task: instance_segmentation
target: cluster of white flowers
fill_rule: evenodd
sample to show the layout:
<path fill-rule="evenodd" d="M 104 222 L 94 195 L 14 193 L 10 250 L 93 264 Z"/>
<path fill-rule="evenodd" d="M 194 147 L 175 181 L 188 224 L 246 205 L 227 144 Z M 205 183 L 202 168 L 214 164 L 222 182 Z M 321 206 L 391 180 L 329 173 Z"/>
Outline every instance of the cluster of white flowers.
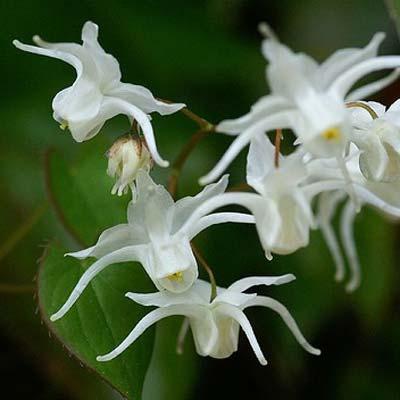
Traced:
<path fill-rule="evenodd" d="M 107 355 L 98 357 L 98 361 L 107 361 L 119 355 L 151 325 L 163 318 L 173 315 L 185 315 L 184 334 L 190 325 L 199 355 L 221 358 L 227 357 L 237 350 L 240 326 L 245 333 L 260 363 L 266 362 L 244 310 L 251 306 L 265 306 L 279 313 L 300 344 L 313 355 L 321 353 L 305 340 L 286 308 L 278 302 L 268 297 L 243 292 L 256 285 L 279 285 L 295 279 L 292 274 L 275 277 L 252 277 L 241 279 L 224 289 L 198 278 L 198 267 L 191 241 L 196 235 L 211 225 L 230 222 L 255 224 L 261 244 L 269 261 L 273 254 L 289 254 L 309 244 L 310 230 L 320 228 L 336 263 L 336 279 L 341 281 L 345 277 L 344 261 L 331 222 L 338 205 L 345 200 L 341 220 L 341 239 L 351 273 L 346 289 L 353 290 L 359 285 L 360 275 L 359 264 L 353 238 L 353 222 L 362 205 L 369 204 L 394 217 L 400 217 L 400 99 L 387 110 L 381 104 L 362 100 L 393 82 L 399 76 L 400 56 L 377 56 L 377 50 L 385 35 L 377 33 L 365 48 L 339 50 L 320 65 L 304 53 L 296 53 L 281 43 L 266 25 L 260 26 L 264 36 L 262 51 L 268 62 L 266 74 L 271 93 L 258 100 L 247 114 L 237 119 L 223 121 L 216 126 L 216 131 L 237 137 L 217 164 L 200 182 L 208 185 L 194 197 L 185 197 L 175 202 L 170 193 L 161 185 L 155 183 L 149 175 L 152 160 L 160 166 L 168 166 L 158 153 L 149 114 L 156 111 L 162 115 L 174 113 L 186 106 L 158 101 L 145 87 L 122 83 L 118 61 L 98 44 L 98 26 L 88 21 L 82 31 L 83 44 L 67 43 L 48 43 L 35 36 L 37 47 L 14 42 L 17 47 L 23 50 L 60 59 L 72 65 L 77 71 L 77 78 L 73 85 L 57 94 L 53 101 L 54 118 L 79 142 L 90 139 L 98 133 L 107 120 L 119 114 L 126 115 L 140 127 L 139 135 L 121 137 L 109 150 L 108 174 L 117 178 L 112 192 L 121 195 L 131 189 L 133 198 L 128 207 L 128 222 L 106 230 L 93 247 L 67 255 L 80 259 L 93 257 L 97 259 L 84 273 L 63 306 L 50 319 L 55 321 L 65 315 L 94 277 L 110 264 L 131 261 L 140 262 L 158 290 L 149 294 L 126 293 L 128 297 L 140 305 L 157 307 L 143 318 L 121 344 Z M 246 144 L 250 145 L 247 160 L 247 184 L 254 190 L 250 192 L 226 192 L 229 177 L 225 176 L 213 184 Z M 278 146 L 282 129 L 289 129 L 295 134 L 294 151 L 283 157 Z M 396 69 L 388 76 L 351 91 L 354 84 L 371 72 L 384 69 Z M 215 211 L 225 205 L 242 205 L 251 214 Z M 275 147 L 267 135 L 276 130 Z"/>

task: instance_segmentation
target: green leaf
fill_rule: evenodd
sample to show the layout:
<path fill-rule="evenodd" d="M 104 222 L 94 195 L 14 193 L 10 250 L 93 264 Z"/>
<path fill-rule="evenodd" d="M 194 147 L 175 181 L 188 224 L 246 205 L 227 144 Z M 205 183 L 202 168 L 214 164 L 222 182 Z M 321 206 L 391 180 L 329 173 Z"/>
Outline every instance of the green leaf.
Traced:
<path fill-rule="evenodd" d="M 49 316 L 59 309 L 65 301 L 85 269 L 89 265 L 68 257 L 64 257 L 66 250 L 52 246 L 47 251 L 41 265 L 38 282 L 39 292 L 39 303 L 42 317 L 55 335 L 80 361 L 95 371 L 125 397 L 129 399 L 140 399 L 145 375 L 151 359 L 153 344 L 153 329 L 146 332 L 120 356 L 110 362 L 100 363 L 96 361 L 96 356 L 107 353 L 113 349 L 123 340 L 136 324 L 148 311 L 145 307 L 140 306 L 123 296 L 127 291 L 149 291 L 149 280 L 143 272 L 139 264 L 120 264 L 111 266 L 94 279 L 68 313 L 61 319 L 54 323 L 49 323 Z"/>
<path fill-rule="evenodd" d="M 107 146 L 102 142 L 93 144 L 85 148 L 84 156 L 71 169 L 60 155 L 55 152 L 48 153 L 46 163 L 46 180 L 49 197 L 55 209 L 63 224 L 79 243 L 87 245 L 95 242 L 102 231 L 109 227 L 126 221 L 126 210 L 129 200 L 129 196 L 120 197 L 111 195 L 110 191 L 113 183 L 112 179 L 106 175 L 107 161 L 103 155 Z"/>

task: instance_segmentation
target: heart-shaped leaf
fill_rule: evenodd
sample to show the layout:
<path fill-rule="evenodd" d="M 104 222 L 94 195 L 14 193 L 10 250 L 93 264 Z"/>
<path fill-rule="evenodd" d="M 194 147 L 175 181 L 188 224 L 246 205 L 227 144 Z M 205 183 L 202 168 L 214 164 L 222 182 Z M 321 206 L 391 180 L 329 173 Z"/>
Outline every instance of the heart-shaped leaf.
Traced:
<path fill-rule="evenodd" d="M 59 340 L 82 362 L 98 373 L 115 388 L 128 399 L 139 399 L 142 391 L 142 386 L 151 358 L 154 338 L 152 331 L 148 332 L 120 356 L 114 360 L 104 363 L 96 362 L 96 356 L 107 353 L 118 345 L 126 336 L 139 320 L 148 312 L 145 308 L 135 304 L 123 295 L 130 290 L 148 291 L 150 286 L 149 280 L 142 270 L 140 264 L 119 264 L 110 267 L 92 281 L 71 310 L 61 319 L 54 323 L 49 323 L 49 316 L 60 308 L 64 303 L 79 278 L 88 265 L 69 257 L 64 257 L 65 250 L 51 245 L 47 250 L 40 269 L 38 282 L 39 290 L 39 303 L 42 316 Z"/>

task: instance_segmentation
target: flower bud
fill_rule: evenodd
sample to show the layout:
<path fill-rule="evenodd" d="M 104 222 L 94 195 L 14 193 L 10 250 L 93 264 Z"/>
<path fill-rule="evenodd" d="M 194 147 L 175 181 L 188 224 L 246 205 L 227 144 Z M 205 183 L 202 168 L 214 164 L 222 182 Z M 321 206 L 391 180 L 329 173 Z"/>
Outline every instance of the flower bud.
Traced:
<path fill-rule="evenodd" d="M 107 174 L 111 177 L 117 179 L 111 191 L 112 194 L 117 194 L 120 196 L 125 193 L 127 193 L 129 187 L 134 188 L 134 184 L 138 171 L 142 169 L 149 171 L 154 164 L 147 146 L 145 139 L 137 135 L 127 134 L 116 140 L 107 153 L 108 163 Z"/>

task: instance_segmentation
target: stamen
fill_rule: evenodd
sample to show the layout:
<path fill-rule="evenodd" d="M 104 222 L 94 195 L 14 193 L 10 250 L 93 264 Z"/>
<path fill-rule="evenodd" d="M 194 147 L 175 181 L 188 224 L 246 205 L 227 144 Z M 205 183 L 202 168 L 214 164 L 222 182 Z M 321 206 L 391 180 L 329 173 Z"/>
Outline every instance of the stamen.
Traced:
<path fill-rule="evenodd" d="M 177 282 L 181 283 L 183 280 L 183 272 L 177 272 L 168 276 L 167 277 L 170 281 Z"/>
<path fill-rule="evenodd" d="M 377 119 L 378 117 L 377 113 L 373 110 L 374 109 L 367 104 L 359 101 L 352 101 L 354 102 L 350 102 L 346 103 L 346 107 L 349 108 L 356 108 L 356 107 L 365 109 L 370 115 L 372 118 L 373 119 Z"/>
<path fill-rule="evenodd" d="M 339 128 L 337 127 L 333 127 L 326 129 L 323 133 L 322 131 L 322 135 L 326 140 L 331 141 L 338 141 L 341 137 L 341 132 Z"/>

